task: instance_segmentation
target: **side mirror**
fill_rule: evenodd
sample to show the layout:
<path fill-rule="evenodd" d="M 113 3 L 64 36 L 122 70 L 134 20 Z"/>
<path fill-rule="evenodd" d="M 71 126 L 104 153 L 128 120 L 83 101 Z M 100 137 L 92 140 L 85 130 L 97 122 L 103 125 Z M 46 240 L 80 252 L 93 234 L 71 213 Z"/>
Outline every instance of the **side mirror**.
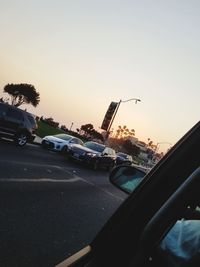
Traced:
<path fill-rule="evenodd" d="M 129 194 L 133 192 L 134 190 L 142 180 L 143 178 L 146 174 L 147 173 L 143 171 L 136 168 L 132 166 L 127 166 L 123 165 L 125 166 L 119 166 L 114 168 L 111 172 L 109 178 L 111 183 L 114 185 L 118 188 Z"/>

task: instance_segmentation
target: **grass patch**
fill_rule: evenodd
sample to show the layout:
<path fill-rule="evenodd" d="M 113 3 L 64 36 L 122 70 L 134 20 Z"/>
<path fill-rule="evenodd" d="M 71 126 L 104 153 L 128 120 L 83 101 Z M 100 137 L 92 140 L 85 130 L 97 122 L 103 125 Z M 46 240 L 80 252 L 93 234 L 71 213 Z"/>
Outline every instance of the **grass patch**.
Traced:
<path fill-rule="evenodd" d="M 66 133 L 63 130 L 53 127 L 49 125 L 48 124 L 41 121 L 39 121 L 38 124 L 38 128 L 36 132 L 36 136 L 37 135 L 42 138 L 47 135 L 53 135 L 62 133 Z"/>

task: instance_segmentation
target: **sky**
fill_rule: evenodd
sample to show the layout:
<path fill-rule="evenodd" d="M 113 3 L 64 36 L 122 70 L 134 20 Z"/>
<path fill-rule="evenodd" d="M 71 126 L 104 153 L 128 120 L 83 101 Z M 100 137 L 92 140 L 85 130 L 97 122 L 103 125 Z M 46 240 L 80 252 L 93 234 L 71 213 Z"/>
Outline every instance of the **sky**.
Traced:
<path fill-rule="evenodd" d="M 159 143 L 161 151 L 167 149 L 176 142 L 199 120 L 200 82 L 200 0 L 195 0 L 102 0 L 0 0 L 0 67 L 1 71 L 0 82 L 0 96 L 7 96 L 3 92 L 4 86 L 9 83 L 28 83 L 33 85 L 40 94 L 41 101 L 38 107 L 23 106 L 38 116 L 51 117 L 70 128 L 73 121 L 73 130 L 87 123 L 92 123 L 97 130 L 101 131 L 100 127 L 110 102 L 125 101 L 132 98 L 138 98 L 142 101 L 136 104 L 132 101 L 121 104 L 113 123 L 113 128 L 117 129 L 118 125 L 125 125 L 130 129 L 134 129 L 137 138 L 146 142 L 149 137 L 155 144 Z"/>

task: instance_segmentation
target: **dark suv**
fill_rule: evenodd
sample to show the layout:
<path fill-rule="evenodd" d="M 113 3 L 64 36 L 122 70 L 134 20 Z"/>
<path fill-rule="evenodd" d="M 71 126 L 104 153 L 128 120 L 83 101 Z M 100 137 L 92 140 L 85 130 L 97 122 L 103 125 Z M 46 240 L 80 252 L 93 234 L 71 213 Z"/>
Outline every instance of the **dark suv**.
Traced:
<path fill-rule="evenodd" d="M 0 136 L 10 138 L 14 140 L 16 144 L 20 146 L 24 146 L 27 142 L 31 142 L 33 141 L 35 137 L 34 133 L 37 128 L 37 123 L 34 116 L 31 114 L 18 108 L 5 103 L 0 103 Z"/>

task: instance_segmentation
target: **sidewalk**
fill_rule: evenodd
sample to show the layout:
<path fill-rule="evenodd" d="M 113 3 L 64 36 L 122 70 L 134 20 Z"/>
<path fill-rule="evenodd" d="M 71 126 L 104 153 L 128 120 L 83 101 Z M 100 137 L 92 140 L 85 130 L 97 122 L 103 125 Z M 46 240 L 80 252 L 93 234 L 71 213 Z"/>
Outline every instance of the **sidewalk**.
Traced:
<path fill-rule="evenodd" d="M 33 141 L 33 143 L 40 145 L 41 145 L 42 140 L 43 139 L 38 136 L 37 135 Z"/>

